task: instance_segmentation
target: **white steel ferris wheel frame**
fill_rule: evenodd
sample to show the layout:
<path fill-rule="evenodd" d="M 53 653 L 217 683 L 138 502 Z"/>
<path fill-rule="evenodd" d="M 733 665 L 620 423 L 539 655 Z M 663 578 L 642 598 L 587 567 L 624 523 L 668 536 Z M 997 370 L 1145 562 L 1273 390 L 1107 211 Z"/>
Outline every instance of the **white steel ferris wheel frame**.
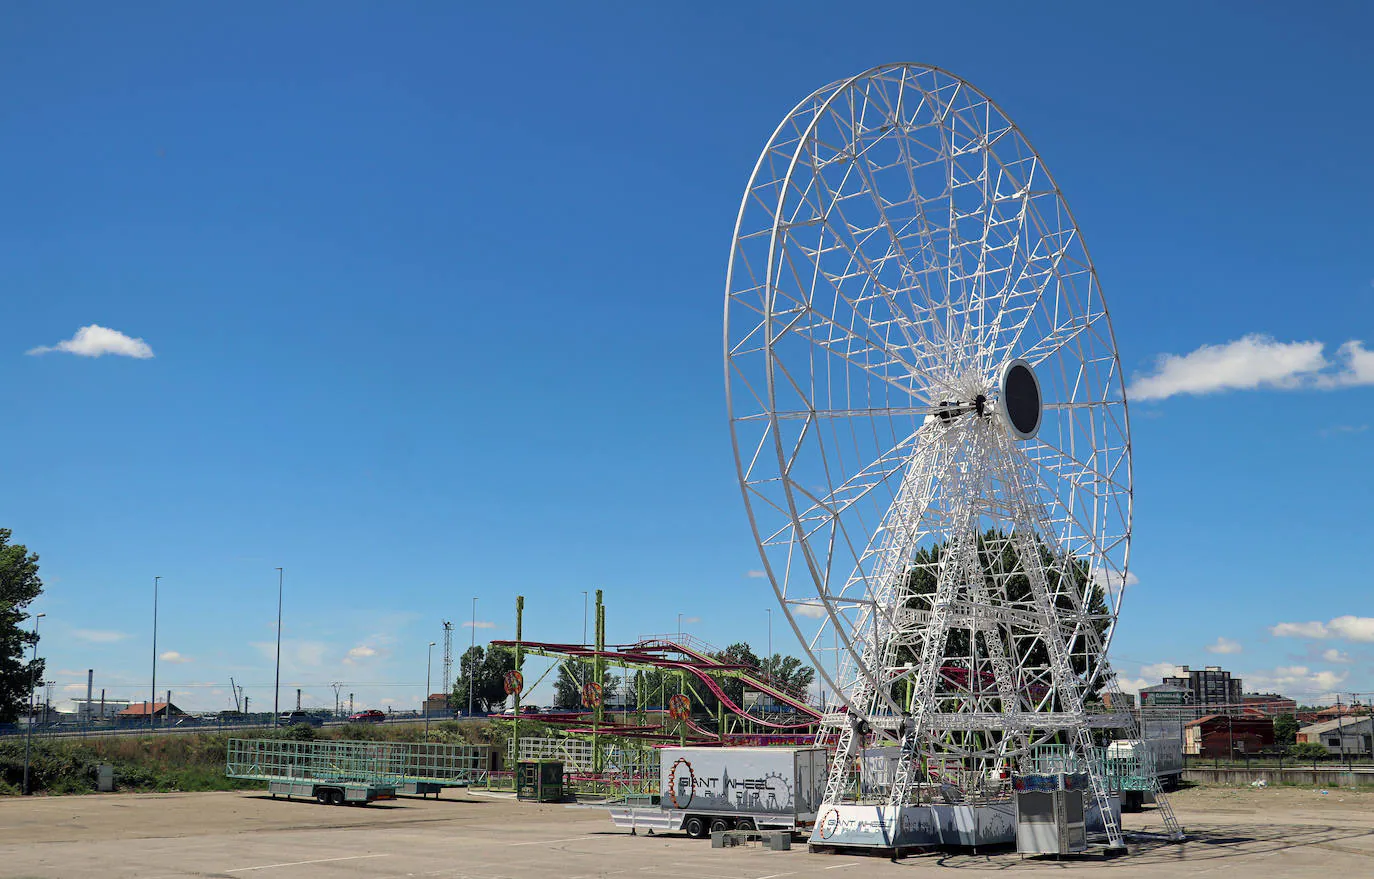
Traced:
<path fill-rule="evenodd" d="M 1132 494 L 1129 419 L 1115 340 L 1091 261 L 1063 195 L 1026 139 L 992 99 L 951 73 L 921 64 L 882 66 L 815 91 L 788 114 L 763 149 L 741 203 L 729 265 L 725 320 L 726 382 L 738 476 L 765 570 L 798 639 L 845 710 L 827 716 L 828 733 L 848 748 L 891 742 L 903 746 L 902 777 L 920 754 L 958 757 L 981 771 L 1006 764 L 1059 733 L 1085 743 L 1088 727 L 1117 725 L 1120 717 L 1088 718 L 1084 699 L 1109 685 L 1105 657 L 1128 578 Z M 1037 430 L 1012 425 L 1004 374 L 1016 360 L 1029 365 L 1043 398 Z M 907 796 L 900 777 L 892 782 L 892 802 Z"/>

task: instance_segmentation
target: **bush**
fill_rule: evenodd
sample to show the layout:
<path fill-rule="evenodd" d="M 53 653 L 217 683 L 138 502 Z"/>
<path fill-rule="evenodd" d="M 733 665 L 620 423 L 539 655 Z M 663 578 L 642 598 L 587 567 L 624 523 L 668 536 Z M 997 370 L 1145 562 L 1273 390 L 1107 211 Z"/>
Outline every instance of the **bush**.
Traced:
<path fill-rule="evenodd" d="M 1327 749 L 1318 743 L 1306 742 L 1292 744 L 1288 749 L 1288 755 L 1294 759 L 1303 760 L 1317 760 L 1326 758 L 1330 755 Z"/>

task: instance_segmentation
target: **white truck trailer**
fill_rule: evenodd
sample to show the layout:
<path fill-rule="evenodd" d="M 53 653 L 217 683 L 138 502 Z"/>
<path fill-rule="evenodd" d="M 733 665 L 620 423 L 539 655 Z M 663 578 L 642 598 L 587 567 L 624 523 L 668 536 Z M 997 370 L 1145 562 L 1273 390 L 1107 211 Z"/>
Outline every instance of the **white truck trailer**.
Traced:
<path fill-rule="evenodd" d="M 809 833 L 822 801 L 828 772 L 827 751 L 823 748 L 669 747 L 661 750 L 659 800 L 657 805 L 611 805 L 610 815 L 616 827 L 662 831 L 683 831 L 692 838 L 703 838 L 718 830 L 782 829 Z"/>
<path fill-rule="evenodd" d="M 1117 740 L 1107 745 L 1106 756 L 1110 759 L 1136 759 L 1143 772 L 1150 772 L 1158 779 L 1161 786 L 1169 790 L 1176 786 L 1183 770 L 1183 746 L 1180 740 L 1173 738 L 1151 738 L 1139 740 Z"/>

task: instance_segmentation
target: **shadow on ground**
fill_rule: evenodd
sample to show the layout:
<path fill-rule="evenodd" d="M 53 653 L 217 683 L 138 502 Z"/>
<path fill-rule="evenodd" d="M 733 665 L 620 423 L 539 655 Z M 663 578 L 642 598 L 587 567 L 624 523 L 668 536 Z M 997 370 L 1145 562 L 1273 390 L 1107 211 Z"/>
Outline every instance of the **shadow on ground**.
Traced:
<path fill-rule="evenodd" d="M 1057 861 L 1065 867 L 1119 868 L 1171 863 L 1188 864 L 1310 847 L 1369 857 L 1374 866 L 1374 830 L 1327 825 L 1199 824 L 1186 826 L 1187 842 L 1173 843 L 1159 836 L 1143 833 L 1127 834 L 1129 854 L 1109 859 L 1095 853 Z M 916 863 L 930 864 L 932 860 L 940 866 L 955 869 L 999 870 L 1013 869 L 1022 864 L 1055 862 L 1051 856 L 1024 857 L 1012 851 L 986 854 L 944 853 L 907 858 Z M 1347 841 L 1365 839 L 1365 845 L 1341 845 Z"/>

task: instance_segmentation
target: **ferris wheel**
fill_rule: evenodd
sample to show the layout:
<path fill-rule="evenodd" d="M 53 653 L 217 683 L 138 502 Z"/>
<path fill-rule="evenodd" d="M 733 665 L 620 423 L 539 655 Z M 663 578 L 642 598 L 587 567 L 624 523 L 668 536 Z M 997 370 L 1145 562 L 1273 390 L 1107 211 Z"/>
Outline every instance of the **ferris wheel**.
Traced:
<path fill-rule="evenodd" d="M 739 479 L 764 568 L 794 630 L 843 709 L 826 716 L 824 734 L 846 757 L 873 745 L 901 746 L 887 795 L 892 803 L 907 802 L 924 760 L 954 761 L 976 774 L 1007 768 L 1050 740 L 1088 743 L 1093 727 L 1108 724 L 1087 707 L 1111 683 L 1106 654 L 1128 578 L 1132 492 L 1128 415 L 1116 345 L 1096 273 L 1067 204 L 1039 156 L 1000 108 L 972 85 L 939 68 L 907 64 L 879 67 L 819 89 L 789 112 L 763 150 L 742 199 L 728 271 L 725 328 L 727 391 Z M 826 801 L 839 802 L 850 788 L 853 760 L 835 760 Z"/>

